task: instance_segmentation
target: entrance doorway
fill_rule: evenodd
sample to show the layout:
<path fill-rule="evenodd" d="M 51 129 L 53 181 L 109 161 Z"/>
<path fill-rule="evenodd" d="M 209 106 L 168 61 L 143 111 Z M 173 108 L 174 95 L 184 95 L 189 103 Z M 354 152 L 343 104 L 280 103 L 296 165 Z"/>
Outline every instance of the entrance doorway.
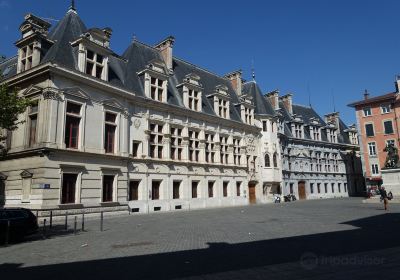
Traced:
<path fill-rule="evenodd" d="M 255 189 L 256 184 L 254 183 L 249 183 L 248 188 L 249 203 L 251 204 L 255 204 L 256 202 L 256 187 Z"/>
<path fill-rule="evenodd" d="M 306 195 L 305 182 L 303 181 L 299 181 L 298 184 L 298 191 L 299 199 L 306 199 Z"/>
<path fill-rule="evenodd" d="M 76 181 L 77 183 L 77 174 L 65 174 L 64 172 L 63 177 L 61 200 L 61 204 L 64 204 L 75 203 Z"/>

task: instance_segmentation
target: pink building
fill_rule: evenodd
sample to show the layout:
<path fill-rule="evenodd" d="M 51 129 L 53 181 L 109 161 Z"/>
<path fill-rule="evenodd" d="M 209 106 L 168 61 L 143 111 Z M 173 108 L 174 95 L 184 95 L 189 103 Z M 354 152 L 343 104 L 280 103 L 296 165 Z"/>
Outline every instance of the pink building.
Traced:
<path fill-rule="evenodd" d="M 348 105 L 355 108 L 356 112 L 358 127 L 361 143 L 361 150 L 363 162 L 363 168 L 366 179 L 367 188 L 376 188 L 382 184 L 381 169 L 385 167 L 385 163 L 387 154 L 384 150 L 389 143 L 393 143 L 399 150 L 400 130 L 400 97 L 399 92 L 400 82 L 399 77 L 395 84 L 397 88 L 395 92 L 385 94 L 380 96 L 370 97 L 367 90 L 364 95 L 364 99 Z"/>

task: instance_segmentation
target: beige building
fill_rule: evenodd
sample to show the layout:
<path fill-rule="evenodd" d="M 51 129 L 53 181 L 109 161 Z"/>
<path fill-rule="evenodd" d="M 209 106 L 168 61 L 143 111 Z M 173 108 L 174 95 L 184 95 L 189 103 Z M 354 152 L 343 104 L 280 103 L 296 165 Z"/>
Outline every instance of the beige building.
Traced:
<path fill-rule="evenodd" d="M 278 190 L 281 182 L 281 159 L 277 129 L 277 116 L 268 99 L 264 97 L 255 81 L 243 83 L 240 70 L 222 77 L 173 56 L 174 37 L 169 37 L 153 47 L 134 40 L 122 55 L 115 54 L 110 47 L 111 29 L 87 28 L 72 6 L 62 20 L 53 28 L 45 21 L 31 14 L 26 16 L 20 28 L 22 36 L 16 43 L 18 55 L 0 62 L 0 71 L 8 84 L 19 89 L 21 95 L 36 102 L 19 119 L 26 121 L 7 136 L 7 156 L 0 161 L 0 203 L 6 206 L 20 206 L 35 209 L 55 209 L 90 208 L 118 210 L 128 207 L 135 212 L 146 212 L 263 203 L 272 201 L 272 194 Z M 267 154 L 271 158 L 270 165 L 264 161 Z"/>

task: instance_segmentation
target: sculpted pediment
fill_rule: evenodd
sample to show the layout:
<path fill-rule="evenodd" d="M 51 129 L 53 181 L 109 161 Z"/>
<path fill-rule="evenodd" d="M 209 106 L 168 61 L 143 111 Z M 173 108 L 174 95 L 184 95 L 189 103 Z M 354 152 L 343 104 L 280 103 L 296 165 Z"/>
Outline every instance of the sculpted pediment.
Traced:
<path fill-rule="evenodd" d="M 66 94 L 70 95 L 86 100 L 90 99 L 89 93 L 88 95 L 84 90 L 79 87 L 72 87 L 68 88 L 65 88 L 61 90 Z"/>

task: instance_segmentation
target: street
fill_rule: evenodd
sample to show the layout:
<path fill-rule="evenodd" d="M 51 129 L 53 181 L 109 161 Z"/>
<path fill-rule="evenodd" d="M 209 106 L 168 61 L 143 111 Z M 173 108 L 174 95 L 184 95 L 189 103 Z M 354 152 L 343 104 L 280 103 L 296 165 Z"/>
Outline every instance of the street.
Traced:
<path fill-rule="evenodd" d="M 75 234 L 70 231 L 64 234 L 51 236 L 46 239 L 32 238 L 26 242 L 0 247 L 0 275 L 21 279 L 25 277 L 32 279 L 74 279 L 111 279 L 282 279 L 376 279 L 384 275 L 384 279 L 398 279 L 400 258 L 400 204 L 390 204 L 386 213 L 381 204 L 363 204 L 360 198 L 342 199 L 332 199 L 252 206 L 138 215 L 110 216 L 104 219 L 104 230 L 100 232 L 98 219 L 87 220 L 85 227 L 86 231 Z"/>

